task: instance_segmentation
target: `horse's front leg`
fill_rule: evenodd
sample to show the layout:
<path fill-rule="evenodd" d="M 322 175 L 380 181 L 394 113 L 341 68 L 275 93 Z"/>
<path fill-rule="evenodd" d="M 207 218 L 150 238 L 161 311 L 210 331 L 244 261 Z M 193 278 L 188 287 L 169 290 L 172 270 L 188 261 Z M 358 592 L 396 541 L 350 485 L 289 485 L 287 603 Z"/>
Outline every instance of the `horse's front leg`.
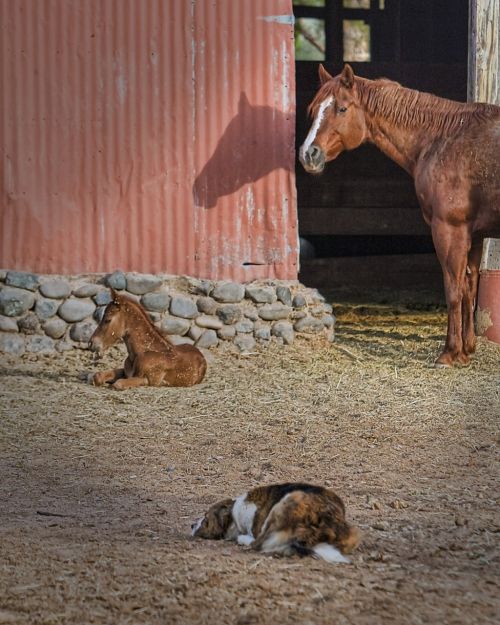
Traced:
<path fill-rule="evenodd" d="M 444 286 L 448 312 L 448 321 L 447 336 L 444 349 L 435 362 L 436 367 L 451 367 L 456 361 L 466 365 L 470 357 L 464 352 L 463 336 L 462 303 L 467 283 L 466 277 L 467 255 L 470 248 L 470 236 L 466 226 L 456 227 L 436 219 L 432 224 L 432 236 L 437 255 L 443 270 Z"/>
<path fill-rule="evenodd" d="M 132 360 L 129 356 L 125 361 L 124 368 L 125 375 L 124 375 L 123 379 L 119 379 L 114 382 L 111 387 L 115 390 L 125 390 L 131 388 L 148 385 L 149 381 L 147 377 L 146 378 L 140 368 L 141 358 L 137 357 Z"/>
<path fill-rule="evenodd" d="M 122 368 L 115 369 L 98 372 L 93 376 L 92 381 L 93 385 L 97 386 L 101 386 L 107 384 L 111 384 L 115 382 L 120 379 L 125 377 L 125 370 L 126 369 Z"/>
<path fill-rule="evenodd" d="M 462 311 L 463 325 L 462 329 L 463 345 L 464 354 L 471 354 L 475 351 L 476 341 L 474 326 L 474 309 L 476 304 L 479 274 L 479 269 L 482 253 L 482 245 L 480 241 L 472 247 L 468 255 L 467 273 L 462 303 Z"/>
<path fill-rule="evenodd" d="M 146 377 L 128 377 L 126 378 L 120 379 L 113 383 L 111 387 L 116 390 L 125 390 L 131 388 L 135 388 L 141 386 L 146 386 L 150 383 Z"/>

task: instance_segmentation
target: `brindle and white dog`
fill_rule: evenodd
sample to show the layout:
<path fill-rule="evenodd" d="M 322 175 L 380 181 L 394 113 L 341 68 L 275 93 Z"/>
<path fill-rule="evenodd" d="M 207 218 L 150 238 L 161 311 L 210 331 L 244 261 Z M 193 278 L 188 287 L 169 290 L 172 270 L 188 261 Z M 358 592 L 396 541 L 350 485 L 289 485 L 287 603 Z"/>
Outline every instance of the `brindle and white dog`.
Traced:
<path fill-rule="evenodd" d="M 329 562 L 350 562 L 343 554 L 349 553 L 359 545 L 360 534 L 357 528 L 348 524 L 345 519 L 345 507 L 341 499 L 332 491 L 323 487 L 302 483 L 286 483 L 274 485 L 258 487 L 234 499 L 226 499 L 213 505 L 204 516 L 192 525 L 192 535 L 200 538 L 234 540 L 257 551 L 286 555 L 311 555 Z"/>

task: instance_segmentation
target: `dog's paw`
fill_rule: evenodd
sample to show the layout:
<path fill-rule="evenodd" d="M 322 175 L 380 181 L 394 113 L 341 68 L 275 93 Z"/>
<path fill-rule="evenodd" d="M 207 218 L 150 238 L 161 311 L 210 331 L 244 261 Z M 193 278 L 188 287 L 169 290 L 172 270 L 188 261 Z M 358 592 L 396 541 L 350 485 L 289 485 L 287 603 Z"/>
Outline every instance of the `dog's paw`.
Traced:
<path fill-rule="evenodd" d="M 254 540 L 253 536 L 249 535 L 239 535 L 237 538 L 237 542 L 238 544 L 243 546 L 247 546 L 251 545 L 254 541 Z"/>

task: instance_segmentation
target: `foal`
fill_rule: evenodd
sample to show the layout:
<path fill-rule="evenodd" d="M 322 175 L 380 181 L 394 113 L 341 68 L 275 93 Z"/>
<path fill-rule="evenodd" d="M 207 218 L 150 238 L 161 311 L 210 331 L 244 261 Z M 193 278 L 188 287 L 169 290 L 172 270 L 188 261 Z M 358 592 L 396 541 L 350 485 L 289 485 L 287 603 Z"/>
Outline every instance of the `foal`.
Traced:
<path fill-rule="evenodd" d="M 123 339 L 128 351 L 128 355 L 123 367 L 96 373 L 93 378 L 93 384 L 97 386 L 109 384 L 117 391 L 144 385 L 157 386 L 173 386 L 186 387 L 202 382 L 208 366 L 203 355 L 196 347 L 189 345 L 174 346 L 168 340 L 154 325 L 141 305 L 111 289 L 112 300 L 107 306 L 100 323 L 89 341 L 90 350 L 100 353 Z"/>

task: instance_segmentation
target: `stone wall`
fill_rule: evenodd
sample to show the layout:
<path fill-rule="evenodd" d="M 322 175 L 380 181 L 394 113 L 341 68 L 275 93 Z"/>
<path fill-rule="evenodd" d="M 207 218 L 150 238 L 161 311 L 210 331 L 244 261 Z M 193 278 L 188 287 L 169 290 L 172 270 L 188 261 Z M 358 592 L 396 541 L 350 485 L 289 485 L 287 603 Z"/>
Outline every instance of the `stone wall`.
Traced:
<path fill-rule="evenodd" d="M 14 271 L 0 271 L 0 352 L 19 354 L 26 352 L 47 353 L 78 348 L 85 348 L 110 299 L 110 286 L 125 293 L 143 305 L 153 320 L 169 337 L 174 344 L 191 343 L 203 348 L 210 348 L 229 343 L 242 352 L 247 352 L 267 345 L 272 341 L 287 345 L 293 343 L 297 335 L 310 336 L 321 335 L 331 342 L 334 338 L 334 318 L 331 307 L 317 290 L 307 288 L 297 282 L 261 281 L 244 285 L 231 282 L 217 282 L 184 277 L 116 272 L 107 275 L 97 274 L 66 277 L 41 275 Z"/>

